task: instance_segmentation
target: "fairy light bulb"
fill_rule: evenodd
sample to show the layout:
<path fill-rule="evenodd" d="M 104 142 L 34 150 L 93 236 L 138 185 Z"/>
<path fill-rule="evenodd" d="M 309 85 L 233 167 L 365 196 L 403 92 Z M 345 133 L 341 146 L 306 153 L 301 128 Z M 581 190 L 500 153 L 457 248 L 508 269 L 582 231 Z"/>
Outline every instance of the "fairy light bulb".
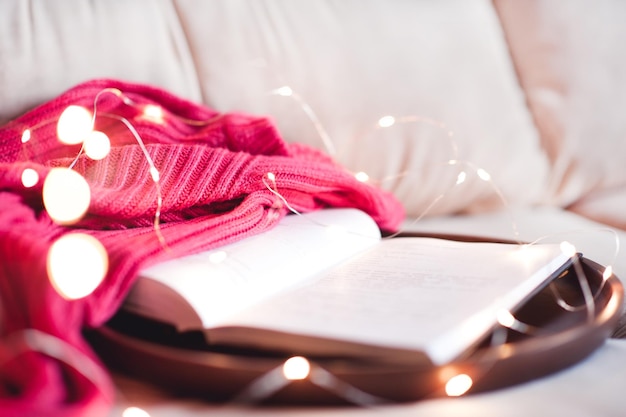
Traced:
<path fill-rule="evenodd" d="M 93 129 L 93 122 L 91 113 L 85 107 L 74 105 L 70 105 L 64 110 L 59 118 L 57 125 L 57 135 L 59 140 L 63 143 L 69 145 L 74 145 L 82 143 Z"/>
<path fill-rule="evenodd" d="M 457 176 L 456 185 L 459 185 L 465 182 L 467 177 L 467 173 L 465 171 L 461 171 Z"/>
<path fill-rule="evenodd" d="M 39 181 L 39 174 L 35 170 L 30 168 L 26 168 L 22 173 L 21 177 L 21 181 L 24 187 L 29 188 L 30 188 L 36 185 Z"/>
<path fill-rule="evenodd" d="M 473 384 L 473 380 L 469 375 L 465 374 L 458 374 L 448 380 L 445 386 L 445 391 L 447 396 L 453 397 L 457 397 L 462 395 L 466 393 L 471 388 Z"/>
<path fill-rule="evenodd" d="M 395 117 L 389 115 L 387 116 L 381 117 L 378 122 L 378 126 L 382 128 L 390 127 L 394 125 L 396 121 Z"/>
<path fill-rule="evenodd" d="M 491 175 L 485 170 L 481 168 L 479 168 L 476 172 L 480 179 L 481 179 L 488 182 L 489 181 L 491 180 Z"/>
<path fill-rule="evenodd" d="M 21 138 L 21 142 L 23 143 L 27 143 L 31 138 L 31 133 L 30 129 L 25 129 L 22 134 Z"/>
<path fill-rule="evenodd" d="M 136 407 L 128 407 L 123 411 L 122 416 L 123 417 L 150 417 L 150 414 L 146 411 L 140 408 Z"/>
<path fill-rule="evenodd" d="M 603 278 L 604 280 L 608 280 L 613 274 L 613 269 L 611 265 L 610 265 L 606 267 L 603 273 Z"/>
<path fill-rule="evenodd" d="M 157 105 L 149 104 L 143 108 L 143 117 L 155 123 L 160 124 L 164 124 L 164 116 L 163 109 Z"/>
<path fill-rule="evenodd" d="M 364 183 L 368 181 L 370 177 L 369 176 L 366 172 L 360 171 L 355 174 L 355 179 L 356 177 L 357 181 L 362 182 Z"/>
<path fill-rule="evenodd" d="M 90 158 L 94 160 L 100 160 L 104 158 L 109 154 L 111 147 L 110 139 L 105 133 L 98 131 L 92 131 L 85 140 L 84 145 L 84 151 L 86 155 Z"/>
<path fill-rule="evenodd" d="M 48 276 L 52 285 L 61 296 L 70 300 L 82 298 L 90 294 L 100 285 L 108 270 L 108 256 L 104 247 L 95 237 L 82 233 L 71 233 L 63 236 L 55 241 L 50 248 L 47 257 L 47 266 Z"/>
<path fill-rule="evenodd" d="M 283 367 L 283 373 L 284 377 L 288 380 L 302 380 L 308 377 L 310 370 L 310 365 L 309 361 L 305 358 L 300 356 L 290 357 L 284 364 Z"/>
<path fill-rule="evenodd" d="M 284 86 L 274 90 L 275 95 L 276 94 L 285 97 L 289 97 L 293 95 L 293 91 L 291 87 L 287 86 Z"/>
<path fill-rule="evenodd" d="M 53 168 L 45 178 L 42 191 L 44 205 L 49 216 L 56 222 L 63 225 L 74 224 L 86 213 L 90 203 L 91 194 L 89 186 L 87 182 L 79 173 L 67 168 Z"/>

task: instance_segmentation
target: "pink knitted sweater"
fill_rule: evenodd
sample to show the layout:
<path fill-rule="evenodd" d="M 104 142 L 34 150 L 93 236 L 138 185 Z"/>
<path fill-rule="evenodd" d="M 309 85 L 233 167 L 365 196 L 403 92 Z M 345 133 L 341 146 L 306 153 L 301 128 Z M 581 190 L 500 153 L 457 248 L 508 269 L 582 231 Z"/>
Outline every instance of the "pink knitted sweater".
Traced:
<path fill-rule="evenodd" d="M 369 213 L 383 230 L 395 230 L 404 216 L 401 205 L 389 194 L 360 182 L 322 153 L 305 146 L 284 143 L 269 119 L 238 114 L 222 114 L 155 88 L 113 80 L 96 80 L 79 85 L 0 128 L 0 408 L 2 416 L 51 415 L 106 415 L 114 391 L 105 371 L 81 335 L 82 329 L 101 325 L 115 312 L 140 269 L 167 258 L 205 250 L 241 239 L 274 226 L 288 210 L 267 186 L 267 173 L 274 173 L 276 188 L 294 209 L 304 212 L 327 207 L 357 207 Z M 95 128 L 108 134 L 112 144 L 110 155 L 97 162 L 81 155 L 73 169 L 83 175 L 91 188 L 91 202 L 86 216 L 72 227 L 58 225 L 47 215 L 42 202 L 42 183 L 53 166 L 69 167 L 81 148 L 59 143 L 55 125 L 62 111 L 71 103 L 93 109 L 96 94 L 107 88 L 117 88 L 135 104 L 131 106 L 113 93 L 100 95 Z M 52 243 L 62 235 L 76 230 L 93 235 L 105 246 L 109 257 L 109 270 L 102 284 L 89 296 L 74 301 L 62 298 L 51 285 L 46 272 L 46 255 Z M 161 232 L 170 250 L 165 252 L 153 225 L 157 203 L 157 191 L 142 149 L 119 117 L 127 119 L 139 133 L 159 173 L 162 198 Z M 164 111 L 162 124 L 146 118 L 139 109 L 148 104 L 159 106 Z M 25 188 L 20 179 L 25 168 L 33 168 L 41 179 L 33 188 Z M 22 132 L 31 129 L 31 139 L 23 144 Z"/>

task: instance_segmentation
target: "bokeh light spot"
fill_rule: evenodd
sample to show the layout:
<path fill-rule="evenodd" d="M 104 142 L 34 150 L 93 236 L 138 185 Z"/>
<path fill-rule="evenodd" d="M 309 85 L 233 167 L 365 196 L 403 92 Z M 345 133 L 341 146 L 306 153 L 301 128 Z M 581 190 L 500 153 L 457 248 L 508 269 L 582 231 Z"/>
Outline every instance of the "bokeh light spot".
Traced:
<path fill-rule="evenodd" d="M 78 221 L 86 212 L 89 206 L 91 195 L 89 186 L 87 182 L 79 173 L 67 168 L 53 168 L 45 178 L 43 188 L 43 199 L 44 205 L 50 217 L 56 222 L 60 224 L 72 224 Z"/>
<path fill-rule="evenodd" d="M 31 137 L 31 133 L 30 129 L 25 129 L 22 134 L 21 138 L 21 142 L 24 143 L 30 141 Z"/>
<path fill-rule="evenodd" d="M 310 372 L 310 365 L 309 361 L 305 358 L 300 356 L 290 357 L 284 364 L 283 367 L 283 374 L 287 380 L 301 380 L 307 378 Z"/>
<path fill-rule="evenodd" d="M 110 140 L 108 136 L 104 133 L 99 131 L 92 131 L 88 136 L 84 144 L 84 151 L 88 157 L 94 160 L 100 160 L 104 158 L 109 154 L 111 147 Z"/>
<path fill-rule="evenodd" d="M 30 168 L 26 168 L 22 173 L 21 178 L 22 183 L 24 187 L 29 188 L 33 187 L 34 186 L 38 183 L 39 179 L 39 174 L 34 169 Z"/>
<path fill-rule="evenodd" d="M 369 176 L 366 172 L 362 171 L 355 173 L 355 177 L 359 182 L 363 182 L 364 183 L 368 181 L 370 177 Z"/>
<path fill-rule="evenodd" d="M 445 391 L 447 395 L 451 397 L 455 397 L 460 396 L 466 393 L 473 385 L 473 381 L 471 377 L 466 374 L 460 374 L 453 377 L 446 383 L 445 387 Z"/>
<path fill-rule="evenodd" d="M 67 299 L 77 299 L 82 298 L 90 294 L 97 288 L 104 278 L 108 270 L 108 256 L 104 247 L 95 237 L 81 233 L 71 233 L 63 236 L 55 241 L 49 249 L 47 260 L 47 266 L 48 276 L 53 286 L 60 295 Z"/>
<path fill-rule="evenodd" d="M 379 127 L 386 128 L 386 127 L 390 127 L 394 125 L 396 121 L 395 117 L 391 116 L 384 116 L 379 119 L 378 123 Z"/>
<path fill-rule="evenodd" d="M 92 115 L 86 108 L 75 105 L 70 105 L 64 110 L 59 118 L 57 125 L 57 135 L 59 140 L 63 143 L 69 145 L 81 144 L 87 137 L 92 130 Z"/>

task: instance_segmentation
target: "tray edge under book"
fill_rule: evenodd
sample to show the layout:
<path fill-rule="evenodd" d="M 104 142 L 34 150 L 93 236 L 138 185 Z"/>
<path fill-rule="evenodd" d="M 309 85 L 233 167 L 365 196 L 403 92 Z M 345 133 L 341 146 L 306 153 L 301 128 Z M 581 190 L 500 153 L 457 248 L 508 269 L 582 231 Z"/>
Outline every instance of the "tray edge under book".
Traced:
<path fill-rule="evenodd" d="M 537 334 L 515 338 L 509 335 L 510 341 L 493 346 L 485 344 L 465 359 L 442 366 L 434 366 L 367 363 L 342 359 L 311 360 L 313 365 L 338 382 L 335 386 L 347 386 L 383 401 L 412 401 L 444 395 L 444 384 L 453 375 L 463 373 L 472 376 L 473 384 L 469 393 L 487 391 L 517 384 L 559 371 L 585 358 L 601 345 L 611 334 L 622 312 L 624 289 L 618 278 L 614 275 L 605 280 L 602 275 L 603 268 L 594 262 L 582 257 L 581 262 L 590 283 L 599 290 L 598 301 L 591 321 L 583 315 L 573 323 L 571 318 L 537 327 Z M 166 345 L 140 338 L 108 324 L 88 332 L 88 339 L 105 364 L 113 369 L 162 387 L 175 394 L 200 398 L 212 401 L 229 401 L 248 389 L 253 382 L 281 367 L 287 357 L 275 357 L 259 355 L 186 349 Z M 294 381 L 258 401 L 265 403 L 329 404 L 352 403 L 342 391 L 323 386 L 309 378 L 301 381 Z M 525 306 L 531 307 L 541 297 L 547 297 L 545 288 L 530 299 L 519 311 L 523 316 Z M 532 321 L 532 308 L 528 308 L 528 317 Z M 571 281 L 577 277 L 572 272 Z"/>

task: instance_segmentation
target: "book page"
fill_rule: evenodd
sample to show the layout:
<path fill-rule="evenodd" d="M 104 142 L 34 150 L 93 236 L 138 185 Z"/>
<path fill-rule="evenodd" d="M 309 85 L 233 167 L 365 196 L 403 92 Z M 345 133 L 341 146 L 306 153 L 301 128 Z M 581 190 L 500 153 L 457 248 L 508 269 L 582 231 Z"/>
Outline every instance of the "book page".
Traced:
<path fill-rule="evenodd" d="M 271 296 L 286 290 L 380 242 L 380 232 L 375 222 L 367 214 L 355 209 L 326 209 L 301 215 L 289 215 L 273 228 L 263 233 L 218 249 L 161 263 L 141 272 L 140 279 L 152 279 L 164 284 L 178 293 L 195 309 L 205 328 L 211 327 L 236 313 L 252 306 Z M 131 291 L 126 303 L 130 309 L 155 318 L 166 319 L 163 312 L 157 311 L 163 304 L 149 294 L 141 293 L 145 286 L 137 285 L 135 291 Z"/>
<path fill-rule="evenodd" d="M 299 334 L 344 340 L 374 345 L 417 350 L 426 353 L 434 363 L 441 364 L 453 359 L 476 342 L 495 324 L 497 313 L 502 309 L 512 309 L 539 285 L 545 281 L 568 260 L 557 245 L 522 246 L 501 244 L 457 242 L 426 238 L 398 238 L 383 241 L 377 246 L 304 286 L 276 297 L 222 323 L 226 326 L 258 327 Z"/>

